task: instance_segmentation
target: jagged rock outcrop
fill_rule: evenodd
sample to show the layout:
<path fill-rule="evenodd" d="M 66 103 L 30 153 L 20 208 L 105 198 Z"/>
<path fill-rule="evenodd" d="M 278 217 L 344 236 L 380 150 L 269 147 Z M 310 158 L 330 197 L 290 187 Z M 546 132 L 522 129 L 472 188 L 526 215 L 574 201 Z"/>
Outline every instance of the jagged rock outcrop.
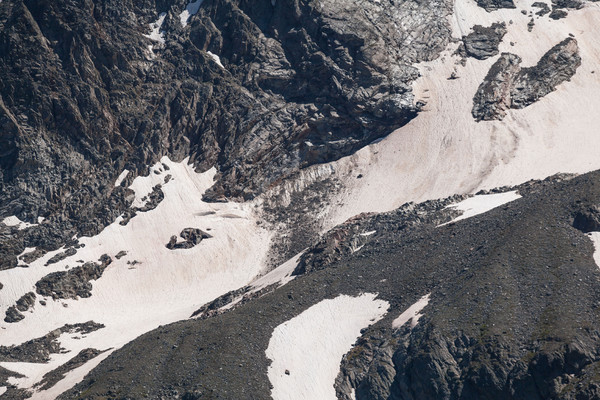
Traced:
<path fill-rule="evenodd" d="M 582 208 L 575 213 L 574 218 L 573 226 L 578 229 L 585 233 L 596 231 L 600 231 L 600 207 L 596 205 L 593 205 L 586 208 Z"/>
<path fill-rule="evenodd" d="M 211 235 L 197 228 L 186 228 L 182 230 L 179 236 L 184 240 L 179 241 L 176 235 L 171 236 L 170 241 L 165 245 L 169 249 L 188 249 L 193 247 L 200 243 L 203 239 L 207 239 L 212 237 Z"/>
<path fill-rule="evenodd" d="M 78 299 L 79 297 L 86 298 L 91 296 L 92 285 L 90 281 L 95 280 L 101 277 L 104 270 L 113 260 L 105 254 L 101 259 L 99 263 L 91 262 L 84 263 L 83 265 L 75 267 L 67 271 L 61 271 L 52 273 L 39 280 L 36 284 L 36 291 L 39 295 L 52 297 L 54 300 L 61 299 Z"/>
<path fill-rule="evenodd" d="M 521 58 L 511 53 L 503 53 L 490 70 L 475 94 L 472 115 L 478 121 L 486 120 L 503 119 L 506 114 L 506 110 L 523 108 L 535 102 L 540 98 L 555 90 L 556 86 L 570 79 L 581 64 L 581 58 L 578 52 L 577 41 L 573 38 L 567 38 L 548 51 L 535 66 L 528 68 L 520 68 Z"/>
<path fill-rule="evenodd" d="M 32 292 L 28 292 L 16 301 L 16 305 L 10 307 L 6 310 L 4 321 L 10 323 L 14 323 L 19 321 L 25 318 L 25 317 L 22 313 L 26 311 L 35 305 L 36 295 Z"/>
<path fill-rule="evenodd" d="M 484 8 L 486 11 L 491 12 L 500 9 L 505 8 L 512 9 L 516 8 L 515 4 L 514 4 L 513 0 L 477 0 L 478 6 Z"/>
<path fill-rule="evenodd" d="M 462 38 L 463 42 L 462 48 L 466 56 L 469 56 L 481 60 L 494 56 L 499 52 L 498 47 L 507 31 L 505 23 L 495 23 L 488 27 L 484 27 L 480 25 L 475 25 L 472 32 Z"/>

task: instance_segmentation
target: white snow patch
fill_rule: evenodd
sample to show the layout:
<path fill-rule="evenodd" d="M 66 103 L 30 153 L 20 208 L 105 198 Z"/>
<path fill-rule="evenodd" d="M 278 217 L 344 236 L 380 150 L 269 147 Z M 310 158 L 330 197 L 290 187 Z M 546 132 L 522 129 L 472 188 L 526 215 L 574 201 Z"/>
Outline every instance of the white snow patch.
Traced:
<path fill-rule="evenodd" d="M 1 365 L 27 376 L 16 381 L 18 387 L 29 388 L 45 374 L 66 362 L 84 348 L 117 349 L 140 335 L 161 325 L 187 318 L 203 304 L 227 292 L 248 285 L 264 268 L 264 261 L 269 248 L 270 234 L 258 225 L 254 203 L 204 203 L 201 196 L 213 183 L 215 169 L 199 174 L 184 160 L 178 164 L 165 157 L 150 170 L 148 177 L 137 177 L 131 185 L 138 200 L 160 182 L 165 196 L 155 209 L 139 213 L 125 226 L 119 225 L 120 217 L 96 236 L 78 238 L 85 247 L 79 249 L 75 255 L 45 267 L 45 261 L 65 249 L 50 252 L 31 263 L 29 268 L 17 268 L 0 271 L 0 281 L 5 285 L 0 294 L 0 316 L 24 294 L 35 289 L 35 283 L 48 274 L 79 264 L 75 260 L 96 261 L 104 253 L 114 258 L 99 280 L 92 281 L 92 296 L 84 299 L 55 301 L 46 298 L 47 306 L 37 306 L 19 323 L 10 324 L 0 321 L 1 343 L 8 346 L 40 337 L 65 324 L 79 323 L 92 320 L 107 327 L 77 339 L 69 335 L 62 335 L 59 340 L 68 353 L 52 355 L 48 364 L 6 363 Z M 107 356 L 108 351 L 69 373 L 67 377 L 47 392 L 35 392 L 32 400 L 53 398 L 79 381 L 101 359 Z M 199 228 L 209 232 L 213 237 L 203 241 L 191 249 L 170 250 L 165 247 L 172 235 L 177 235 L 187 227 Z M 127 251 L 127 255 L 118 260 L 114 256 L 121 250 Z M 168 183 L 164 183 L 165 172 L 173 177 Z M 233 213 L 240 218 L 223 217 Z M 168 165 L 169 170 L 164 172 L 162 164 Z"/>
<path fill-rule="evenodd" d="M 120 185 L 127 176 L 128 175 L 130 171 L 126 169 L 124 169 L 115 182 L 114 186 L 116 187 Z"/>
<path fill-rule="evenodd" d="M 151 33 L 148 35 L 143 35 L 150 39 L 161 43 L 165 43 L 164 35 L 164 31 L 160 30 L 167 14 L 163 12 L 159 16 L 157 20 L 149 24 L 150 25 Z"/>
<path fill-rule="evenodd" d="M 207 51 L 207 53 L 214 61 L 214 62 L 222 68 L 225 69 L 225 68 L 222 64 L 219 56 L 209 51 Z"/>
<path fill-rule="evenodd" d="M 360 234 L 360 236 L 364 236 L 365 237 L 370 236 L 376 233 L 376 230 L 371 231 L 365 232 Z"/>
<path fill-rule="evenodd" d="M 300 258 L 304 253 L 304 250 L 299 253 L 273 270 L 252 282 L 253 289 L 252 289 L 251 293 L 257 292 L 273 284 L 279 283 L 279 287 L 283 286 L 295 278 L 292 274 L 294 270 L 297 266 Z"/>
<path fill-rule="evenodd" d="M 401 327 L 405 324 L 410 321 L 411 327 L 412 329 L 417 325 L 418 321 L 422 315 L 420 313 L 423 309 L 429 302 L 431 292 L 421 298 L 407 309 L 397 318 L 392 322 L 392 326 L 395 330 Z"/>
<path fill-rule="evenodd" d="M 595 249 L 593 256 L 594 260 L 599 268 L 600 268 L 600 232 L 593 232 L 589 233 L 589 236 L 592 241 L 594 245 L 594 249 Z"/>
<path fill-rule="evenodd" d="M 276 327 L 272 334 L 266 354 L 272 362 L 268 369 L 268 376 L 273 387 L 271 395 L 274 400 L 314 399 L 327 400 L 337 398 L 333 384 L 339 371 L 341 359 L 351 348 L 360 334 L 360 330 L 376 322 L 384 316 L 389 305 L 386 301 L 376 299 L 376 294 L 367 293 L 356 297 L 341 295 L 333 299 L 326 299 L 307 309 L 299 315 Z"/>
<path fill-rule="evenodd" d="M 4 386 L 0 386 L 0 396 L 4 394 L 7 390 L 7 387 Z M 0 0 L 1 3 L 2 0 Z"/>
<path fill-rule="evenodd" d="M 510 191 L 508 192 L 473 196 L 455 204 L 447 206 L 446 208 L 453 208 L 460 211 L 463 211 L 463 214 L 449 222 L 439 225 L 440 226 L 466 219 L 486 212 L 505 204 L 518 199 L 522 197 L 515 191 Z"/>
<path fill-rule="evenodd" d="M 12 227 L 17 227 L 17 229 L 22 230 L 27 228 L 30 227 L 39 225 L 37 224 L 32 224 L 27 222 L 21 221 L 18 217 L 14 216 L 10 216 L 5 218 L 1 221 L 7 226 Z"/>
<path fill-rule="evenodd" d="M 203 1 L 204 0 L 197 0 L 192 2 L 191 2 L 187 5 L 185 10 L 179 15 L 182 26 L 187 26 L 188 21 L 191 16 L 196 14 L 198 11 Z"/>

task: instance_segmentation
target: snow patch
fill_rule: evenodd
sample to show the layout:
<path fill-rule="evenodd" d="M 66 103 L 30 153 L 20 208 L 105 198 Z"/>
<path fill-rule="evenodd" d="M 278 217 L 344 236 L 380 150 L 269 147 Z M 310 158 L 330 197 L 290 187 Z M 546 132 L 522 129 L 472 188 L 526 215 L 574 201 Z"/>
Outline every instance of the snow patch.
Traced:
<path fill-rule="evenodd" d="M 120 174 L 115 182 L 114 186 L 116 187 L 120 185 L 127 176 L 128 175 L 130 171 L 126 169 L 125 168 L 121 174 Z"/>
<path fill-rule="evenodd" d="M 18 217 L 14 216 L 10 216 L 5 218 L 1 221 L 7 226 L 12 227 L 17 227 L 17 229 L 22 230 L 33 226 L 37 226 L 39 224 L 32 224 L 27 222 L 21 221 Z"/>
<path fill-rule="evenodd" d="M 593 256 L 595 262 L 600 269 L 600 232 L 592 232 L 588 234 L 590 235 L 589 236 L 592 241 L 594 245 L 594 249 L 595 249 Z"/>
<path fill-rule="evenodd" d="M 185 10 L 179 15 L 182 27 L 183 26 L 187 26 L 189 19 L 192 15 L 195 15 L 198 11 L 203 1 L 204 0 L 198 0 L 191 2 L 187 5 Z"/>
<path fill-rule="evenodd" d="M 363 232 L 365 233 L 360 233 L 360 237 L 361 236 L 367 237 L 372 235 L 376 233 L 376 230 L 372 230 L 374 231 Z"/>
<path fill-rule="evenodd" d="M 225 68 L 222 64 L 219 56 L 209 51 L 207 51 L 207 54 L 213 59 L 215 63 L 221 67 L 222 69 L 226 69 Z"/>
<path fill-rule="evenodd" d="M 385 301 L 376 299 L 376 294 L 367 293 L 356 297 L 341 295 L 333 299 L 326 299 L 309 308 L 297 316 L 275 327 L 265 354 L 272 362 L 268 369 L 268 377 L 273 387 L 271 395 L 274 400 L 317 399 L 323 400 L 336 399 L 334 381 L 339 372 L 341 359 L 352 348 L 362 329 L 378 321 L 386 314 L 389 303 Z"/>
<path fill-rule="evenodd" d="M 505 204 L 518 199 L 522 197 L 515 191 L 509 191 L 511 192 L 498 193 L 494 194 L 478 195 L 468 198 L 456 204 L 447 206 L 446 208 L 452 208 L 463 212 L 463 214 L 449 222 L 439 225 L 440 226 L 466 219 L 486 212 Z"/>
<path fill-rule="evenodd" d="M 420 313 L 423 309 L 429 302 L 431 292 L 421 298 L 407 309 L 397 318 L 392 322 L 392 326 L 395 330 L 401 327 L 405 324 L 410 321 L 411 329 L 417 325 L 418 321 L 422 315 Z"/>
<path fill-rule="evenodd" d="M 4 394 L 7 390 L 7 387 L 3 386 L 1 386 L 0 389 L 0 396 Z M 1 3 L 2 0 L 0 0 Z"/>
<path fill-rule="evenodd" d="M 157 20 L 149 24 L 150 25 L 151 33 L 148 35 L 143 35 L 150 39 L 161 43 L 165 43 L 164 35 L 164 31 L 160 30 L 167 14 L 163 12 L 159 16 Z"/>

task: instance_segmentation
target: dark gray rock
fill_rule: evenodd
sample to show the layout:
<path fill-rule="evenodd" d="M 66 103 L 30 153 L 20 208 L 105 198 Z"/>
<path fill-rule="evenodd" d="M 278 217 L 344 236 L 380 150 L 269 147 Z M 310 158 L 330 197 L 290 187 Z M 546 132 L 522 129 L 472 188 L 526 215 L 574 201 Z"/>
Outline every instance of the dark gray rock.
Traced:
<path fill-rule="evenodd" d="M 585 233 L 596 231 L 600 231 L 600 207 L 594 205 L 580 210 L 575 213 L 573 225 L 575 228 L 580 230 Z"/>
<path fill-rule="evenodd" d="M 112 261 L 108 256 L 104 255 L 100 263 L 88 262 L 80 266 L 75 267 L 67 271 L 60 271 L 49 274 L 36 283 L 36 291 L 39 295 L 52 297 L 54 300 L 61 299 L 78 299 L 79 297 L 86 298 L 91 296 L 92 285 L 89 281 L 98 279 L 101 277 L 104 270 Z"/>
<path fill-rule="evenodd" d="M 200 243 L 203 239 L 207 239 L 212 237 L 211 235 L 197 228 L 184 228 L 180 234 L 180 236 L 183 240 L 179 242 L 176 235 L 171 236 L 170 241 L 165 245 L 169 249 L 188 249 L 193 247 Z"/>
<path fill-rule="evenodd" d="M 535 14 L 539 16 L 543 16 L 551 12 L 551 10 L 547 3 L 543 2 L 534 2 L 532 5 L 532 7 L 539 8 L 539 12 L 538 10 Z"/>
<path fill-rule="evenodd" d="M 76 249 L 72 247 L 69 248 L 63 252 L 59 253 L 52 257 L 47 261 L 45 265 L 47 266 L 56 263 L 65 259 L 77 253 Z"/>
<path fill-rule="evenodd" d="M 26 317 L 21 313 L 20 313 L 16 307 L 17 306 L 11 306 L 6 310 L 4 321 L 8 323 L 15 323 L 20 321 L 24 319 Z"/>
<path fill-rule="evenodd" d="M 578 53 L 577 41 L 573 38 L 567 38 L 548 51 L 533 68 L 520 68 L 521 58 L 511 53 L 503 53 L 491 68 L 483 82 L 479 87 L 475 96 L 472 112 L 473 117 L 478 121 L 486 120 L 503 119 L 506 114 L 506 110 L 510 108 L 517 109 L 523 108 L 533 103 L 542 97 L 555 90 L 556 86 L 572 77 L 581 63 L 581 59 Z"/>
<path fill-rule="evenodd" d="M 32 292 L 28 292 L 19 299 L 16 303 L 16 307 L 19 311 L 24 312 L 35 305 L 35 302 L 36 298 L 35 293 Z"/>
<path fill-rule="evenodd" d="M 506 23 L 495 23 L 488 27 L 484 27 L 479 25 L 475 25 L 472 32 L 468 35 L 463 37 L 463 44 L 466 55 L 481 60 L 494 56 L 499 53 L 498 47 L 507 31 L 506 30 Z"/>
<path fill-rule="evenodd" d="M 512 9 L 516 8 L 515 4 L 514 4 L 513 0 L 477 0 L 478 6 L 484 8 L 486 11 L 491 12 L 496 10 L 505 8 L 506 9 Z"/>

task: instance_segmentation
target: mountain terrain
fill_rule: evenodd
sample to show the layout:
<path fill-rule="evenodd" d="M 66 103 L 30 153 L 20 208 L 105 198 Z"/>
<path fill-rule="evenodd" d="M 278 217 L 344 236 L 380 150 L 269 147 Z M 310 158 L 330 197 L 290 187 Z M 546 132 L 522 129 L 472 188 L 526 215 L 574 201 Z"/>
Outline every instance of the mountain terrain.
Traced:
<path fill-rule="evenodd" d="M 259 0 L 139 0 L 0 0 L 0 397 L 10 399 L 589 399 L 600 398 L 600 171 L 600 75 L 599 6 L 594 1 L 468 0 Z"/>

